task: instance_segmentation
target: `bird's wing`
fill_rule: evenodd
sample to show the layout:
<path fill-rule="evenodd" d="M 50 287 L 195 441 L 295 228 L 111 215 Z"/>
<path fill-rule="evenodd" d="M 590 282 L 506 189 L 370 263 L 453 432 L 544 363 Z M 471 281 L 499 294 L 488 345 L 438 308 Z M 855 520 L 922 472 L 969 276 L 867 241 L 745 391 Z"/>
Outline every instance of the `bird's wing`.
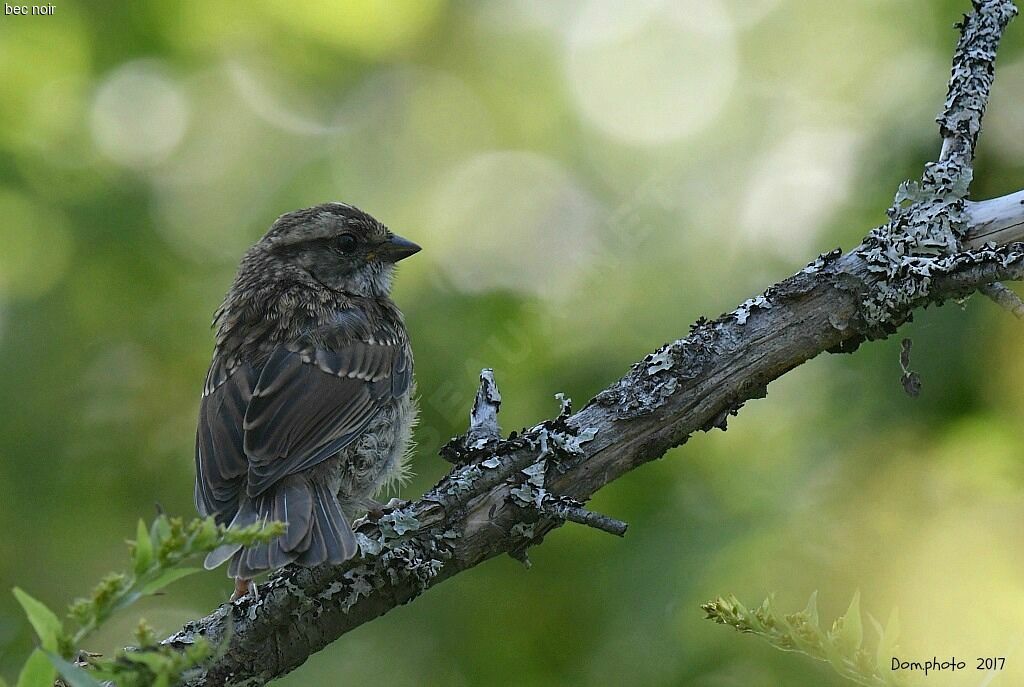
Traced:
<path fill-rule="evenodd" d="M 252 497 L 261 494 L 284 477 L 310 468 L 330 457 L 357 437 L 377 413 L 390 401 L 406 393 L 411 383 L 412 367 L 411 355 L 403 331 L 370 327 L 361 311 L 349 310 L 340 313 L 332 324 L 310 333 L 297 343 L 279 346 L 264 364 L 244 416 L 244 452 L 248 459 L 247 493 Z"/>
<path fill-rule="evenodd" d="M 234 517 L 248 468 L 248 461 L 244 452 L 242 427 L 246 410 L 249 404 L 256 381 L 256 375 L 252 367 L 246 364 L 240 365 L 218 354 L 211 363 L 201 401 L 195 451 L 196 471 L 195 504 L 202 517 L 214 515 L 219 523 L 228 523 Z"/>

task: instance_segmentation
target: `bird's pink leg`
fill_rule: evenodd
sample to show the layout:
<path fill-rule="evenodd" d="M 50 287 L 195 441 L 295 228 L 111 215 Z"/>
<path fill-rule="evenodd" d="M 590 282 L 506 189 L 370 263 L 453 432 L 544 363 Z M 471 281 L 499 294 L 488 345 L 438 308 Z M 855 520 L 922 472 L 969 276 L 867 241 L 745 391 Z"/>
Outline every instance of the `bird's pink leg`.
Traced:
<path fill-rule="evenodd" d="M 252 601 L 258 601 L 259 597 L 258 588 L 256 584 L 252 579 L 239 578 L 235 578 L 235 588 L 233 593 L 230 598 L 231 603 L 251 594 Z"/>

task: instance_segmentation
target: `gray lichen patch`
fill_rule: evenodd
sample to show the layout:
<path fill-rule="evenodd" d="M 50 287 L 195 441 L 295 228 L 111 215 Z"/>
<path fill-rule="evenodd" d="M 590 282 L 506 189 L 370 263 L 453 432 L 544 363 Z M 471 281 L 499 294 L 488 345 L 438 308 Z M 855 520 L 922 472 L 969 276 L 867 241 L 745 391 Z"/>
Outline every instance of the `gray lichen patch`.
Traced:
<path fill-rule="evenodd" d="M 414 543 L 410 542 L 384 552 L 381 556 L 377 567 L 383 578 L 393 587 L 409 580 L 414 583 L 418 592 L 425 590 L 443 567 L 446 560 L 451 558 L 451 551 L 440 552 L 439 547 L 423 542 Z M 381 587 L 388 586 L 382 583 Z"/>
<path fill-rule="evenodd" d="M 361 532 L 356 532 L 355 537 L 361 553 L 365 556 L 372 556 L 380 553 L 384 544 L 381 538 L 370 536 Z"/>
<path fill-rule="evenodd" d="M 445 481 L 434 490 L 438 496 L 446 496 L 459 497 L 472 492 L 477 481 L 483 474 L 484 472 L 479 465 L 468 465 L 470 466 L 452 472 Z"/>
<path fill-rule="evenodd" d="M 932 287 L 937 280 L 963 273 L 972 268 L 987 268 L 993 272 L 993 281 L 997 278 L 995 274 L 1020 263 L 1024 255 L 1013 246 L 999 248 L 989 245 L 980 249 L 931 258 L 911 257 L 904 258 L 900 277 L 889 283 L 883 282 L 872 296 L 863 303 L 863 316 L 868 324 L 881 327 L 895 320 L 905 317 L 910 310 L 924 302 L 941 302 L 944 298 L 934 296 Z M 969 287 L 959 294 L 944 293 L 947 298 L 953 295 L 965 296 L 976 287 Z M 889 328 L 881 330 L 887 334 L 893 330 Z"/>
<path fill-rule="evenodd" d="M 772 307 L 770 293 L 766 292 L 765 293 L 746 300 L 730 314 L 738 324 L 743 325 L 746 323 L 752 313 L 757 310 L 766 310 Z"/>
<path fill-rule="evenodd" d="M 521 475 L 526 478 L 517 485 L 512 487 L 509 492 L 511 498 L 519 507 L 528 507 L 539 508 L 546 494 L 545 481 L 547 466 L 547 461 L 542 459 L 520 471 Z"/>
<path fill-rule="evenodd" d="M 713 323 L 703 318 L 693 325 L 689 336 L 663 345 L 633 365 L 629 373 L 615 384 L 596 396 L 592 402 L 603 407 L 614 408 L 615 415 L 621 419 L 630 419 L 647 415 L 660 407 L 683 386 L 683 382 L 699 377 L 719 352 L 719 343 L 723 334 L 722 323 L 731 319 L 732 313 Z"/>
<path fill-rule="evenodd" d="M 544 461 L 539 461 L 522 470 L 521 473 L 527 477 L 527 481 L 528 483 L 538 487 L 543 487 L 545 482 L 546 466 Z"/>
<path fill-rule="evenodd" d="M 948 92 L 943 111 L 937 119 L 944 139 L 940 160 L 926 165 L 921 182 L 903 182 L 888 213 L 890 221 L 871 232 L 857 251 L 876 278 L 863 300 L 861 315 L 869 331 L 899 319 L 915 303 L 927 298 L 934 278 L 949 273 L 953 264 L 943 258 L 957 253 L 969 226 L 965 200 L 972 177 L 973 154 L 994 77 L 993 60 L 1003 29 L 1017 11 L 1011 1 L 990 0 L 983 5 L 975 2 L 977 11 L 965 18 L 954 58 Z"/>
<path fill-rule="evenodd" d="M 408 532 L 412 532 L 417 530 L 421 527 L 419 522 L 410 509 L 402 509 L 386 514 L 378 519 L 378 525 L 385 540 L 392 539 L 400 537 Z"/>
<path fill-rule="evenodd" d="M 964 199 L 970 180 L 970 169 L 943 162 L 928 164 L 921 184 L 903 183 L 889 211 L 890 222 L 871 231 L 857 251 L 875 278 L 862 302 L 861 316 L 869 331 L 896 319 L 914 303 L 927 296 L 934 276 L 944 273 L 941 257 L 957 252 L 967 228 Z"/>
<path fill-rule="evenodd" d="M 394 544 L 384 543 L 377 554 L 372 555 L 345 571 L 339 578 L 335 578 L 313 597 L 302 597 L 296 611 L 302 616 L 317 615 L 327 612 L 330 607 L 337 607 L 344 613 L 350 612 L 360 600 L 371 596 L 379 590 L 397 587 L 410 582 L 416 595 L 424 590 L 452 557 L 451 542 L 457 538 L 457 534 L 449 529 L 433 536 L 428 535 L 405 540 Z"/>
<path fill-rule="evenodd" d="M 555 399 L 559 401 L 560 406 L 558 418 L 568 418 L 572 411 L 572 399 L 563 393 L 560 392 L 555 394 Z"/>
<path fill-rule="evenodd" d="M 582 444 L 592 440 L 597 436 L 599 429 L 595 427 L 586 427 L 574 432 L 565 429 L 546 426 L 542 426 L 537 431 L 539 455 L 544 456 L 560 453 L 572 456 L 580 456 L 584 454 Z"/>
<path fill-rule="evenodd" d="M 801 274 L 807 274 L 811 275 L 819 273 L 823 271 L 828 267 L 834 264 L 842 255 L 842 248 L 836 248 L 831 251 L 819 254 L 816 259 L 811 262 L 801 270 Z"/>
<path fill-rule="evenodd" d="M 365 568 L 350 571 L 344 576 L 349 583 L 347 590 L 342 586 L 338 589 L 333 591 L 348 591 L 340 603 L 342 610 L 346 612 L 362 598 L 366 598 L 372 593 L 374 588 L 368 579 L 369 576 Z"/>
<path fill-rule="evenodd" d="M 538 490 L 528 483 L 524 483 L 509 490 L 509 493 L 515 503 L 522 507 L 539 506 L 540 502 L 540 498 L 543 494 L 543 490 Z"/>
<path fill-rule="evenodd" d="M 969 144 L 969 148 L 961 153 L 968 157 L 973 156 L 973 149 L 981 129 L 981 123 L 994 77 L 993 65 L 999 41 L 1006 26 L 1017 12 L 1014 3 L 1008 0 L 989 0 L 983 11 L 975 11 L 960 24 L 961 38 L 954 54 L 953 65 L 943 111 L 937 119 L 944 137 L 962 136 Z"/>
<path fill-rule="evenodd" d="M 649 356 L 647 360 L 648 364 L 644 371 L 645 375 L 652 376 L 662 371 L 671 369 L 675 363 L 673 359 L 671 347 L 665 346 Z"/>

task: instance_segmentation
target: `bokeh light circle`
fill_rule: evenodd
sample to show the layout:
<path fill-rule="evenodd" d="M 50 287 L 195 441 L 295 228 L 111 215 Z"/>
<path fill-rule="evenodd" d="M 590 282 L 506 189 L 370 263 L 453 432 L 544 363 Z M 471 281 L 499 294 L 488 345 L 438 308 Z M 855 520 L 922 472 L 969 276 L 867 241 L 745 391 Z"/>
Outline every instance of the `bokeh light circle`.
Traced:
<path fill-rule="evenodd" d="M 849 195 L 859 144 L 859 137 L 849 130 L 801 129 L 791 133 L 752 164 L 753 176 L 741 205 L 738 237 L 744 243 L 757 245 L 789 259 L 797 259 L 813 250 L 818 235 L 835 210 Z"/>
<path fill-rule="evenodd" d="M 670 2 L 651 0 L 623 3 L 606 0 L 590 0 L 582 5 L 566 35 L 565 71 L 576 106 L 584 119 L 607 135 L 632 143 L 651 145 L 689 137 L 703 130 L 723 108 L 737 79 L 738 61 L 735 33 L 731 17 L 716 0 Z"/>
<path fill-rule="evenodd" d="M 592 256 L 592 231 L 598 215 L 597 204 L 568 171 L 551 159 L 534 153 L 507 151 L 483 153 L 463 163 L 444 179 L 434 197 L 427 227 L 432 253 L 455 284 L 463 290 L 474 292 L 503 288 L 552 296 L 568 285 Z"/>
<path fill-rule="evenodd" d="M 371 77 L 349 92 L 336 117 L 345 129 L 332 139 L 330 156 L 334 184 L 340 197 L 373 213 L 387 207 L 387 221 L 399 231 L 409 231 L 422 224 L 421 195 L 433 187 L 433 182 L 476 151 L 493 149 L 495 137 L 491 115 L 476 93 L 462 80 L 445 71 L 416 66 L 402 65 L 376 71 Z"/>
<path fill-rule="evenodd" d="M 188 116 L 188 103 L 183 90 L 159 62 L 145 60 L 128 63 L 118 68 L 103 81 L 97 90 L 91 113 L 91 127 L 94 140 L 98 148 L 107 158 L 121 165 L 132 167 L 147 167 L 161 162 L 178 146 L 187 128 Z"/>

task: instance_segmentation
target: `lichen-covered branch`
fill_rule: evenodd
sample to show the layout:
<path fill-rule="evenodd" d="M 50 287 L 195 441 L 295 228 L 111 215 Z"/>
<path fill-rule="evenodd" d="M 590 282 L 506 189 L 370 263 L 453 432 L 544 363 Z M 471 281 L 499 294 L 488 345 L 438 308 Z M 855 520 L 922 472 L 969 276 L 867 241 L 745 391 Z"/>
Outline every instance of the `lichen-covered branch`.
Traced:
<path fill-rule="evenodd" d="M 974 149 L 992 82 L 992 65 L 1000 35 L 1016 8 L 1007 0 L 979 0 L 961 27 L 946 105 L 938 120 L 944 142 L 939 160 L 927 166 L 921 183 L 903 184 L 889 213 L 889 223 L 870 232 L 862 245 L 845 254 L 838 250 L 820 256 L 802 270 L 711 322 L 703 319 L 692 325 L 688 335 L 656 349 L 574 414 L 566 401 L 557 417 L 503 440 L 497 433 L 498 388 L 485 370 L 469 433 L 449 443 L 441 452 L 456 468 L 418 501 L 357 527 L 361 554 L 343 565 L 284 569 L 260 587 L 260 598 L 223 605 L 208 616 L 189 623 L 165 642 L 183 648 L 205 636 L 224 647 L 218 658 L 188 678 L 186 685 L 259 685 L 289 671 L 346 632 L 418 596 L 427 589 L 494 556 L 509 552 L 524 560 L 526 550 L 566 520 L 600 522 L 615 530 L 625 525 L 603 516 L 588 517 L 581 506 L 599 489 L 686 441 L 693 432 L 722 428 L 747 400 L 763 397 L 771 381 L 823 352 L 850 352 L 866 340 L 888 336 L 923 306 L 965 296 L 991 282 L 1024 278 L 1023 211 L 1014 203 L 1024 192 L 980 204 L 966 201 Z"/>
<path fill-rule="evenodd" d="M 944 108 L 937 118 L 943 140 L 939 163 L 949 165 L 961 173 L 968 172 L 972 165 L 977 141 L 994 79 L 994 64 L 1000 39 L 1007 24 L 1018 12 L 1012 0 L 971 0 L 975 10 L 965 17 L 960 25 L 961 36 L 954 53 Z"/>

